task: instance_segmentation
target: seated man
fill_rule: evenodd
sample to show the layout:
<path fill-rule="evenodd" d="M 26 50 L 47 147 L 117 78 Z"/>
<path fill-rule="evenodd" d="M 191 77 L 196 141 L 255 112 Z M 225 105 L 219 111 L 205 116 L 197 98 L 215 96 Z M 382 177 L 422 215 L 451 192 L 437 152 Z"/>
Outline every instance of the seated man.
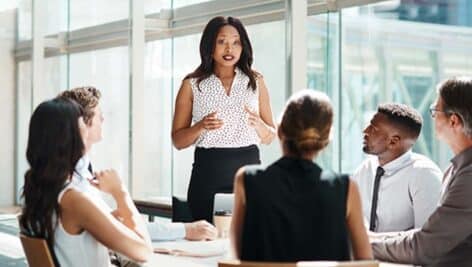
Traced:
<path fill-rule="evenodd" d="M 58 97 L 73 99 L 82 107 L 84 120 L 89 129 L 89 133 L 86 146 L 87 153 L 91 149 L 92 145 L 98 142 L 102 139 L 102 129 L 103 117 L 99 105 L 101 94 L 99 90 L 93 87 L 80 87 L 62 92 Z M 153 241 L 164 240 L 172 240 L 184 238 L 191 240 L 197 240 L 212 239 L 216 238 L 216 227 L 203 220 L 202 220 L 191 223 L 169 223 L 169 224 L 158 222 L 148 223 L 147 228 Z M 93 177 L 89 158 L 87 154 L 77 163 L 75 175 L 77 182 L 81 183 L 83 190 L 94 190 L 94 186 L 89 186 L 87 179 Z"/>
<path fill-rule="evenodd" d="M 430 110 L 434 121 L 437 138 L 446 143 L 454 154 L 450 166 L 444 174 L 442 191 L 438 205 L 426 222 L 421 228 L 399 233 L 389 237 L 384 234 L 377 234 L 379 238 L 374 238 L 371 242 L 375 257 L 382 260 L 434 267 L 467 267 L 472 266 L 472 147 L 472 78 L 454 78 L 446 81 L 439 86 L 439 96 Z"/>
<path fill-rule="evenodd" d="M 399 104 L 384 104 L 379 106 L 377 112 L 364 130 L 364 141 L 363 152 L 374 156 L 366 159 L 354 173 L 353 178 L 359 185 L 363 206 L 363 214 L 370 231 L 378 232 L 399 231 L 421 227 L 432 212 L 436 208 L 440 192 L 440 183 L 441 171 L 432 161 L 424 156 L 410 151 L 420 133 L 422 125 L 421 115 L 415 110 L 405 105 Z"/>

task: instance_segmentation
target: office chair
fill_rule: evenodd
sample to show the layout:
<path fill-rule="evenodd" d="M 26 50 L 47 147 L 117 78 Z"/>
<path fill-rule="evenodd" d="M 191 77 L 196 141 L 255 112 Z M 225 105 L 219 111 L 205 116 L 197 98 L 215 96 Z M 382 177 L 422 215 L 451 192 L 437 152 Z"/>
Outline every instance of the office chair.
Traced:
<path fill-rule="evenodd" d="M 20 234 L 20 238 L 27 260 L 29 267 L 55 267 L 52 255 L 45 239 L 29 237 L 21 233 Z"/>

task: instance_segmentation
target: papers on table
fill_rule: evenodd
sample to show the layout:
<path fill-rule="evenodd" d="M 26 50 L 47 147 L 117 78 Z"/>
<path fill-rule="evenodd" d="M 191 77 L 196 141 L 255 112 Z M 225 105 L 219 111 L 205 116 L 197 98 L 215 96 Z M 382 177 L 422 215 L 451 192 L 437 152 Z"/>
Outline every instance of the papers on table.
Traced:
<path fill-rule="evenodd" d="M 217 239 L 219 240 L 207 241 L 184 241 L 174 242 L 162 242 L 154 243 L 154 252 L 159 253 L 168 254 L 176 256 L 199 257 L 207 257 L 220 256 L 225 254 L 228 250 L 228 239 Z"/>

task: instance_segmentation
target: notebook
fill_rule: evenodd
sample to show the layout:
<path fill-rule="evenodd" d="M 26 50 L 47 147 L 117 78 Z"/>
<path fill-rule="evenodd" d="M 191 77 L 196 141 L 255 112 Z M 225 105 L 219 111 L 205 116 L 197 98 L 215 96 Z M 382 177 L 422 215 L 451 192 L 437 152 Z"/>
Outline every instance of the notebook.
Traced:
<path fill-rule="evenodd" d="M 225 254 L 228 250 L 228 239 L 217 239 L 219 240 L 205 241 L 189 241 L 167 242 L 162 242 L 154 243 L 154 252 L 157 253 L 167 254 L 176 256 L 199 257 L 208 257 L 221 256 Z"/>

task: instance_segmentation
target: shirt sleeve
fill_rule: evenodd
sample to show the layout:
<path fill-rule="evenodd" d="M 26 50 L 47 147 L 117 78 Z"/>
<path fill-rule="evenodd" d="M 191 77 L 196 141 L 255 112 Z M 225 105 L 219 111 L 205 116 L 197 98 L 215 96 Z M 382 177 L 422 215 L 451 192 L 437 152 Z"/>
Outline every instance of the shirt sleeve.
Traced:
<path fill-rule="evenodd" d="M 416 174 L 409 187 L 409 194 L 411 198 L 413 208 L 414 216 L 414 228 L 418 228 L 422 227 L 429 217 L 437 207 L 440 195 L 441 187 L 441 180 L 442 174 L 438 167 L 433 166 L 430 168 L 425 168 L 420 171 Z"/>
<path fill-rule="evenodd" d="M 147 228 L 149 232 L 152 241 L 165 241 L 181 239 L 185 238 L 185 228 L 183 223 L 170 223 L 158 221 L 147 223 Z"/>
<path fill-rule="evenodd" d="M 422 265 L 429 264 L 442 257 L 461 243 L 472 233 L 472 224 L 464 222 L 472 222 L 472 201 L 469 200 L 472 193 L 472 170 L 466 172 L 462 172 L 456 176 L 444 193 L 443 199 L 442 203 L 438 206 L 421 229 L 416 229 L 408 232 L 402 236 L 380 240 L 372 240 L 371 243 L 374 255 L 377 259 L 381 260 Z"/>

